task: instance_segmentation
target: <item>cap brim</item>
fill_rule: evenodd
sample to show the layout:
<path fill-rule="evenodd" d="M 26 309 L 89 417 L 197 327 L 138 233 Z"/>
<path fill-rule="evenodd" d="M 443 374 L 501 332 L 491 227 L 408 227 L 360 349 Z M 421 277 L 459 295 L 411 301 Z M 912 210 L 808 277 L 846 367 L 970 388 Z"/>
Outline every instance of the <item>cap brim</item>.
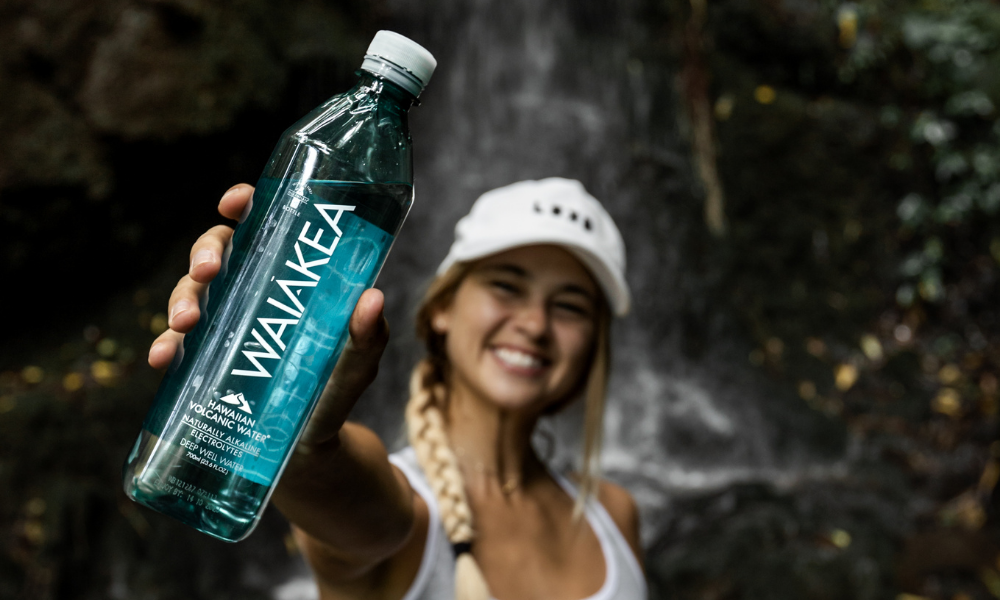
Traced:
<path fill-rule="evenodd" d="M 441 274 L 457 262 L 467 262 L 480 259 L 503 251 L 527 246 L 552 244 L 563 247 L 580 260 L 596 280 L 606 297 L 614 315 L 619 317 L 627 315 L 630 309 L 631 299 L 626 282 L 605 266 L 603 260 L 569 236 L 561 236 L 553 233 L 548 235 L 534 235 L 520 240 L 480 238 L 475 244 L 465 244 L 460 248 L 452 247 L 448 255 L 438 268 L 437 273 Z"/>

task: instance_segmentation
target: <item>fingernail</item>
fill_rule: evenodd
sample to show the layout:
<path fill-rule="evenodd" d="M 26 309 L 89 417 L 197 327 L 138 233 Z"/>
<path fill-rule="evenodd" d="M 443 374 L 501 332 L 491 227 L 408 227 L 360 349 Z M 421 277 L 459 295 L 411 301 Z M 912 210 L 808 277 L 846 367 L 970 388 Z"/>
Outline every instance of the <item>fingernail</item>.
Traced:
<path fill-rule="evenodd" d="M 203 264 L 214 261 L 215 255 L 213 251 L 206 249 L 197 251 L 192 258 L 190 268 L 190 272 L 193 272 L 195 268 Z"/>
<path fill-rule="evenodd" d="M 187 301 L 179 301 L 171 308 L 168 319 L 168 324 L 172 325 L 174 320 L 176 316 L 190 309 L 190 305 Z"/>
<path fill-rule="evenodd" d="M 162 342 L 157 342 L 152 345 L 149 352 L 148 357 L 148 362 L 152 362 L 155 354 L 161 353 L 163 345 L 166 343 Z"/>
<path fill-rule="evenodd" d="M 220 202 L 240 190 L 242 186 L 238 185 L 232 187 L 224 193 L 220 200 Z"/>

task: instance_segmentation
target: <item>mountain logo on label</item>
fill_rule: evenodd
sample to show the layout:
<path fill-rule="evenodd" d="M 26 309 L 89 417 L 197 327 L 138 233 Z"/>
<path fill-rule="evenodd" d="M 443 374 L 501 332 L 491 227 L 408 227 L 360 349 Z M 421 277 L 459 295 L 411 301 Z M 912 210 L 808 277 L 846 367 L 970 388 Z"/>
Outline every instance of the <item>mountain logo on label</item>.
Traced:
<path fill-rule="evenodd" d="M 243 394 L 241 393 L 233 393 L 220 398 L 221 401 L 233 405 L 237 406 L 238 409 L 250 414 L 252 414 L 250 407 Z"/>

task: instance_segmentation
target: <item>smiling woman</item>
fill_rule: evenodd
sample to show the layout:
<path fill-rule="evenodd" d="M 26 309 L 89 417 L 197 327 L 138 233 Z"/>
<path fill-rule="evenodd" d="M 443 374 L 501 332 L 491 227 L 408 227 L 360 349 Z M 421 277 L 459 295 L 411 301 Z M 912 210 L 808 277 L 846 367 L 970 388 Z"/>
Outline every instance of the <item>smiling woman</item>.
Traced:
<path fill-rule="evenodd" d="M 601 600 L 645 598 L 646 589 L 639 561 L 638 516 L 634 501 L 625 490 L 599 479 L 598 462 L 608 364 L 610 315 L 627 313 L 630 295 L 624 279 L 624 246 L 616 225 L 579 182 L 553 178 L 519 183 L 485 193 L 456 227 L 456 239 L 425 296 L 417 315 L 417 332 L 428 352 L 414 369 L 406 415 L 411 446 L 390 456 L 372 431 L 346 420 L 347 413 L 374 377 L 387 336 L 381 293 L 370 289 L 359 301 L 351 321 L 351 339 L 273 498 L 288 519 L 312 567 L 323 598 L 500 599 Z M 585 404 L 584 461 L 577 485 L 547 468 L 530 444 L 538 419 L 583 397 Z M 215 272 L 230 231 L 216 227 L 197 242 L 191 256 L 202 256 L 170 300 L 196 306 L 196 297 Z M 150 363 L 159 367 L 169 361 L 183 332 L 191 329 L 199 315 L 172 313 L 171 329 L 151 349 Z M 253 189 L 240 185 L 224 197 L 219 211 L 228 216 L 238 215 Z"/>

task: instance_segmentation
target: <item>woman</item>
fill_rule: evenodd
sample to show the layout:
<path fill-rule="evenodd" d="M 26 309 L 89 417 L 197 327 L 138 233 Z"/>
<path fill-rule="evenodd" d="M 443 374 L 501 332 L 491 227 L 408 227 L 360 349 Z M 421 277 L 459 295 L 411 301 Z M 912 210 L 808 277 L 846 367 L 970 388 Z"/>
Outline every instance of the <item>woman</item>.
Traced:
<path fill-rule="evenodd" d="M 612 219 L 579 182 L 553 178 L 518 183 L 483 194 L 456 227 L 456 239 L 417 311 L 417 333 L 427 346 L 427 356 L 414 369 L 406 415 L 411 447 L 390 457 L 374 432 L 345 420 L 351 407 L 373 378 L 388 336 L 381 293 L 370 289 L 359 300 L 350 324 L 350 339 L 304 435 L 272 499 L 293 525 L 294 534 L 315 573 L 322 598 L 465 599 L 623 600 L 646 597 L 639 561 L 638 516 L 634 501 L 624 489 L 597 479 L 596 468 L 607 373 L 609 316 L 626 314 L 630 298 L 624 278 L 624 246 Z M 202 236 L 192 248 L 190 273 L 179 282 L 170 299 L 169 328 L 151 347 L 149 363 L 161 369 L 169 363 L 181 338 L 198 321 L 198 295 L 219 271 L 221 256 L 233 230 L 219 225 Z M 584 470 L 576 486 L 546 468 L 529 443 L 538 420 L 582 396 L 585 400 Z M 225 193 L 218 208 L 225 217 L 237 218 L 254 190 L 241 184 Z"/>

